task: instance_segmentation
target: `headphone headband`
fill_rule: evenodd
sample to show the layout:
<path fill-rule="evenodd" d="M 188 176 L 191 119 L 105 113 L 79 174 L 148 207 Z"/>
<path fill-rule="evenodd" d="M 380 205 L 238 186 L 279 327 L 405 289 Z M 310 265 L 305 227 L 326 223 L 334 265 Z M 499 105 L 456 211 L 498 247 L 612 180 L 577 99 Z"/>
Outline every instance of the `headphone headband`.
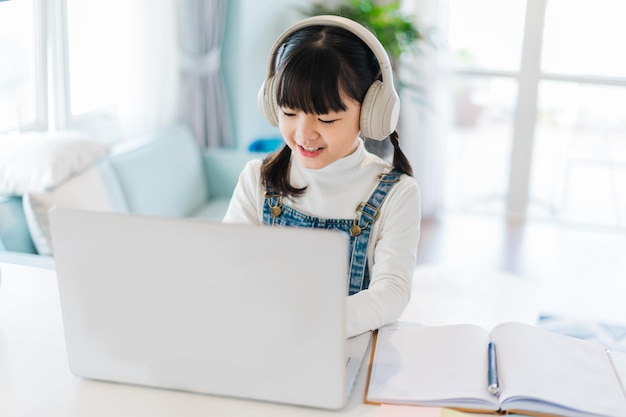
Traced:
<path fill-rule="evenodd" d="M 347 30 L 355 35 L 367 45 L 376 57 L 382 72 L 383 82 L 393 83 L 393 74 L 390 60 L 385 49 L 376 36 L 362 25 L 352 20 L 338 16 L 332 15 L 320 15 L 307 18 L 296 23 L 285 30 L 277 39 L 273 44 L 268 62 L 266 78 L 272 77 L 275 73 L 276 58 L 278 54 L 279 47 L 294 33 L 303 28 L 311 26 L 333 26 L 342 28 Z"/>
<path fill-rule="evenodd" d="M 395 130 L 399 114 L 399 99 L 393 83 L 393 74 L 390 61 L 385 49 L 375 35 L 359 23 L 343 17 L 331 15 L 321 15 L 307 18 L 296 23 L 285 30 L 274 43 L 269 56 L 265 81 L 261 87 L 258 97 L 258 105 L 261 112 L 273 126 L 278 126 L 278 107 L 275 94 L 275 74 L 276 60 L 280 46 L 294 33 L 303 28 L 313 26 L 332 26 L 342 28 L 352 33 L 364 42 L 375 56 L 381 69 L 382 81 L 376 80 L 369 88 L 361 105 L 360 128 L 363 136 L 373 139 L 381 140 L 388 136 Z"/>

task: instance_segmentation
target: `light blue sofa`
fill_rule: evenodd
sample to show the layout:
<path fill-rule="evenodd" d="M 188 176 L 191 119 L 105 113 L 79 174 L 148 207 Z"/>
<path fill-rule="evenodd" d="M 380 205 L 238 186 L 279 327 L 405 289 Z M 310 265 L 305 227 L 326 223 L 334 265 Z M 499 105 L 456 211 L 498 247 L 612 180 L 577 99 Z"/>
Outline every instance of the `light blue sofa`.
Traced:
<path fill-rule="evenodd" d="M 265 154 L 222 149 L 218 150 L 200 150 L 190 129 L 185 125 L 177 124 L 146 135 L 113 148 L 110 155 L 99 161 L 95 167 L 104 185 L 113 211 L 162 216 L 187 217 L 198 217 L 216 221 L 221 221 L 240 173 L 248 159 L 263 157 Z M 0 261 L 23 263 L 40 266 L 53 266 L 53 257 L 39 255 L 26 219 L 24 200 L 22 196 L 0 196 Z"/>

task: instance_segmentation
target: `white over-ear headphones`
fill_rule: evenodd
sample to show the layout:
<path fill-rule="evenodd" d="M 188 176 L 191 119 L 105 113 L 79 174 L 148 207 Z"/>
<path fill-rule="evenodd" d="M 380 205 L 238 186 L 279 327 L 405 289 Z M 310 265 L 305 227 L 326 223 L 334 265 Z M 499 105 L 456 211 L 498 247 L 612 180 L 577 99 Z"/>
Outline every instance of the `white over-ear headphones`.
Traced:
<path fill-rule="evenodd" d="M 364 41 L 377 58 L 382 72 L 382 81 L 378 80 L 374 81 L 368 90 L 361 105 L 360 128 L 362 135 L 367 138 L 382 140 L 391 134 L 396 128 L 399 115 L 400 103 L 398 95 L 394 87 L 392 70 L 389 58 L 384 48 L 380 42 L 371 32 L 361 25 L 349 19 L 337 16 L 324 15 L 307 18 L 290 27 L 280 35 L 272 47 L 268 62 L 266 79 L 259 91 L 257 100 L 259 109 L 266 119 L 274 126 L 278 126 L 278 116 L 279 108 L 276 100 L 275 81 L 275 62 L 279 48 L 291 34 L 305 27 L 318 25 L 327 26 L 336 26 L 346 29 Z"/>

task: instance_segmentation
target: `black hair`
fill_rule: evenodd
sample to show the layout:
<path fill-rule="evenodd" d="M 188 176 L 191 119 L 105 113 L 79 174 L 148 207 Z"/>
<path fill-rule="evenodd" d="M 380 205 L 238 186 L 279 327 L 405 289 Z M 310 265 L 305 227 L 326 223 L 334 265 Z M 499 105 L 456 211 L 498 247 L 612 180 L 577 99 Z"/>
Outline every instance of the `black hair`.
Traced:
<path fill-rule="evenodd" d="M 341 93 L 361 104 L 368 89 L 373 82 L 381 79 L 381 70 L 376 56 L 362 40 L 350 31 L 339 27 L 322 25 L 305 27 L 292 34 L 278 49 L 276 60 L 276 100 L 278 105 L 312 114 L 324 114 L 334 111 L 345 111 L 347 107 L 341 97 Z M 262 164 L 261 175 L 265 183 L 281 194 L 295 196 L 303 194 L 306 188 L 295 188 L 288 182 L 288 173 L 291 150 L 286 144 L 270 155 Z M 397 131 L 390 134 L 390 140 L 394 147 L 393 167 L 403 173 L 413 175 L 409 161 L 399 148 Z"/>

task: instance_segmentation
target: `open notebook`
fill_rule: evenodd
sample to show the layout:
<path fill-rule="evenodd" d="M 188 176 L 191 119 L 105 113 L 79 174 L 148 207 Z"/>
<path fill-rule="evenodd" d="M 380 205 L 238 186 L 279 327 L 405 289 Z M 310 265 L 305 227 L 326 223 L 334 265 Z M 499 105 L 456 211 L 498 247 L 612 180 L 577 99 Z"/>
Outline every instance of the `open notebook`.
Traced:
<path fill-rule="evenodd" d="M 54 208 L 50 215 L 51 227 L 70 368 L 76 375 L 103 380 L 219 395 L 334 409 L 344 406 L 370 340 L 369 333 L 350 340 L 345 339 L 345 307 L 348 246 L 345 237 L 335 232 L 295 228 L 276 228 L 216 223 L 199 220 L 166 218 Z"/>
<path fill-rule="evenodd" d="M 483 413 L 512 414 L 539 416 L 593 417 L 626 417 L 626 392 L 608 351 L 599 344 L 554 333 L 538 327 L 520 323 L 510 322 L 498 325 L 490 332 L 472 324 L 459 324 L 443 326 L 413 326 L 391 325 L 381 328 L 377 334 L 373 352 L 371 370 L 366 398 L 367 402 L 448 407 Z"/>

